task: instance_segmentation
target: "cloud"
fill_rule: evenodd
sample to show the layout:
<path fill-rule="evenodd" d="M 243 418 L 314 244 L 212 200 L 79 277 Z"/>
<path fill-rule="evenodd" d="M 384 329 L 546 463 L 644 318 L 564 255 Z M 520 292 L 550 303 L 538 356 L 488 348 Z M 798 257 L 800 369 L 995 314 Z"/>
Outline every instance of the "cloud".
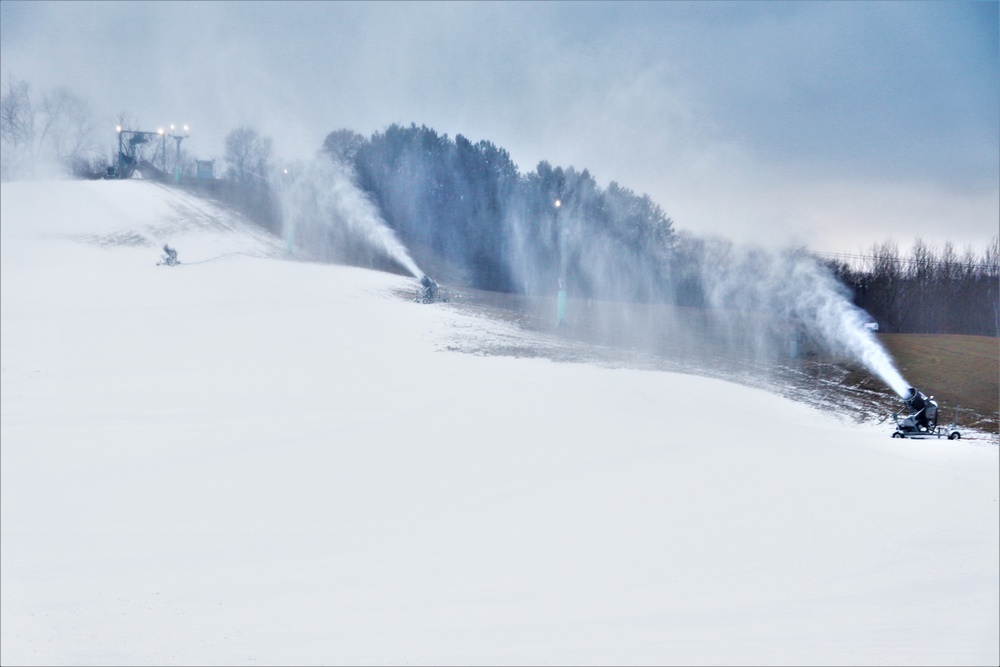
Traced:
<path fill-rule="evenodd" d="M 830 220 L 831 207 L 860 219 L 857 232 L 873 230 L 904 239 L 911 225 L 884 214 L 887 192 L 900 205 L 920 201 L 922 210 L 961 212 L 968 237 L 995 235 L 1000 205 L 1000 112 L 996 3 L 53 3 L 3 1 L 0 69 L 43 88 L 63 83 L 87 98 L 106 120 L 110 147 L 114 114 L 128 109 L 151 129 L 170 122 L 191 124 L 192 137 L 184 146 L 201 158 L 219 157 L 226 132 L 247 124 L 274 138 L 279 155 L 306 159 L 333 129 L 348 128 L 368 135 L 394 122 L 425 124 L 447 134 L 489 140 L 507 149 L 522 171 L 532 170 L 539 160 L 589 169 L 603 186 L 612 181 L 650 195 L 684 228 L 742 235 L 748 228 L 776 243 L 805 237 L 813 244 L 842 247 L 847 228 Z M 832 204 L 838 197 L 854 203 L 850 211 Z M 948 218 L 942 213 L 924 217 L 938 225 Z"/>

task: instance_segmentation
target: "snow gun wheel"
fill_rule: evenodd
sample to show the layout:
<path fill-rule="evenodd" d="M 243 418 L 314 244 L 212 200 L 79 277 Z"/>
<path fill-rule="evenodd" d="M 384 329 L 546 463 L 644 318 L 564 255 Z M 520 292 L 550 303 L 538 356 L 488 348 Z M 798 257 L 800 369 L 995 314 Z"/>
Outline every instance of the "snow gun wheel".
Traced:
<path fill-rule="evenodd" d="M 901 432 L 897 431 L 895 431 L 892 435 L 891 437 L 894 438 L 901 438 L 903 437 Z"/>
<path fill-rule="evenodd" d="M 953 432 L 949 434 L 948 439 L 951 440 L 956 440 L 961 439 L 961 433 L 957 431 L 953 431 Z"/>

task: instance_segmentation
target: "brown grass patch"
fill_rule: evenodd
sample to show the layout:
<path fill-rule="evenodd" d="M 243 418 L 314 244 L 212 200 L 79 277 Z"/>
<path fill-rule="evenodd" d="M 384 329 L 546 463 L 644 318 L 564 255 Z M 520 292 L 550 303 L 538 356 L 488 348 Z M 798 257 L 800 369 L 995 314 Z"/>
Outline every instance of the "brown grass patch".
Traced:
<path fill-rule="evenodd" d="M 1000 409 L 1000 339 L 992 337 L 960 335 L 885 334 L 878 337 L 892 355 L 904 377 L 925 394 L 933 394 L 941 405 L 967 409 L 985 417 L 992 415 L 995 426 Z"/>

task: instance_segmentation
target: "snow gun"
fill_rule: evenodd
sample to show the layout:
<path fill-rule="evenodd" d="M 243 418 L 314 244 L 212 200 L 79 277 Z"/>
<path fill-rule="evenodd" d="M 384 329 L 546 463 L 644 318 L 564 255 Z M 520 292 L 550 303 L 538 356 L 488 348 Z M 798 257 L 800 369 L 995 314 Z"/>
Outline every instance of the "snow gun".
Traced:
<path fill-rule="evenodd" d="M 909 387 L 906 393 L 902 398 L 905 408 L 910 414 L 901 417 L 903 410 L 892 415 L 897 427 L 891 437 L 898 438 L 935 438 L 961 439 L 961 434 L 955 421 L 949 427 L 943 427 L 938 424 L 938 417 L 939 407 L 933 396 L 929 397 L 913 387 Z"/>

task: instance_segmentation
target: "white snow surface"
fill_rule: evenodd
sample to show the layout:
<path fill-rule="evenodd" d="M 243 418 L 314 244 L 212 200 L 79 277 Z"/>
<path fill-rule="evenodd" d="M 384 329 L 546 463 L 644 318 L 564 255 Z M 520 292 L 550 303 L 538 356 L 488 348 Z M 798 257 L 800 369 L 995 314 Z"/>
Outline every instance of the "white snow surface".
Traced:
<path fill-rule="evenodd" d="M 892 440 L 889 427 L 857 426 L 766 392 L 704 377 L 462 353 L 482 342 L 526 335 L 509 325 L 461 314 L 447 304 L 419 305 L 393 295 L 416 280 L 361 269 L 293 261 L 281 256 L 282 245 L 216 205 L 151 182 L 6 182 L 1 187 L 2 363 L 0 662 L 5 665 L 260 664 L 999 664 L 1000 660 L 1000 469 L 997 446 L 971 442 Z M 155 266 L 163 242 L 178 248 L 181 267 Z"/>

